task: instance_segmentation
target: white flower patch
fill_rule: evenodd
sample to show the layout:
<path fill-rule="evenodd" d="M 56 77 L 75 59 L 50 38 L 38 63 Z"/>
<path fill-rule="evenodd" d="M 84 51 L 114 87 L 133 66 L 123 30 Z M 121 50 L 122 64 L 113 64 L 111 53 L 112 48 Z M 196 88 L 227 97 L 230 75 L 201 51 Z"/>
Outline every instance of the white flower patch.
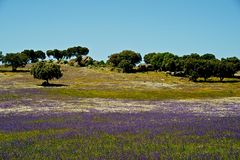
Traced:
<path fill-rule="evenodd" d="M 148 101 L 126 100 L 118 100 L 98 98 L 80 98 L 64 100 L 55 100 L 43 99 L 39 100 L 31 99 L 23 99 L 13 103 L 9 106 L 9 102 L 2 102 L 2 105 L 0 105 L 0 114 L 46 114 L 68 112 L 93 112 L 106 113 L 110 112 L 127 113 L 150 112 L 173 113 L 189 113 L 197 115 L 216 116 L 220 117 L 229 116 L 240 116 L 240 98 L 236 97 L 236 98 L 215 99 L 199 100 L 180 100 L 158 101 Z"/>

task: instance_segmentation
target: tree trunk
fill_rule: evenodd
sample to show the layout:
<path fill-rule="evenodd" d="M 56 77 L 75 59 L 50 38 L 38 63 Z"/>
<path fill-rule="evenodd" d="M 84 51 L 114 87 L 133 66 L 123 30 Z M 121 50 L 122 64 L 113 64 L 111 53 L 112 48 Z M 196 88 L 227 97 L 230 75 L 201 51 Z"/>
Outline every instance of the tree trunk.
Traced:
<path fill-rule="evenodd" d="M 204 81 L 206 82 L 207 81 L 207 77 L 204 77 Z"/>
<path fill-rule="evenodd" d="M 42 84 L 42 86 L 49 86 L 49 83 L 47 78 Z"/>
<path fill-rule="evenodd" d="M 16 72 L 17 68 L 14 66 L 12 66 L 12 71 L 15 72 Z"/>
<path fill-rule="evenodd" d="M 225 77 L 220 77 L 220 81 L 222 82 L 224 78 Z"/>

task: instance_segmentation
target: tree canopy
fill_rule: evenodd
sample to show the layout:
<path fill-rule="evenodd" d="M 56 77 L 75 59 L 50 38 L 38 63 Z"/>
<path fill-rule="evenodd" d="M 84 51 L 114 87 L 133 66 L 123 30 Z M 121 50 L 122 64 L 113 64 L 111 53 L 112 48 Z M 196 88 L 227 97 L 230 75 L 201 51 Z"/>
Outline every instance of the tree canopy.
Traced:
<path fill-rule="evenodd" d="M 83 55 L 87 55 L 89 53 L 89 49 L 85 47 L 78 46 L 76 47 L 71 47 L 65 50 L 57 50 L 59 49 L 49 50 L 47 52 L 47 56 L 49 57 L 51 56 L 59 61 L 63 59 L 71 59 L 72 57 L 76 57 L 76 63 L 77 61 L 79 65 L 81 65 L 82 57 Z"/>
<path fill-rule="evenodd" d="M 201 59 L 208 60 L 215 60 L 216 58 L 214 54 L 212 54 L 208 53 L 203 55 L 202 54 Z"/>
<path fill-rule="evenodd" d="M 80 54 L 82 56 L 83 55 L 87 55 L 89 53 L 89 49 L 85 47 L 78 46 L 76 47 L 71 47 L 66 50 L 67 52 L 67 57 L 70 58 L 76 56 L 77 58 Z"/>
<path fill-rule="evenodd" d="M 7 53 L 6 56 L 3 57 L 3 63 L 5 63 L 7 65 L 12 66 L 12 71 L 16 71 L 18 67 L 23 67 L 28 63 L 29 59 L 29 57 L 24 53 Z"/>
<path fill-rule="evenodd" d="M 3 57 L 4 57 L 2 53 L 2 51 L 0 51 L 0 62 L 3 61 Z"/>
<path fill-rule="evenodd" d="M 109 58 L 107 62 L 108 63 L 114 67 L 118 67 L 123 69 L 123 72 L 127 72 L 128 73 L 132 71 L 134 66 L 139 63 L 142 59 L 141 55 L 140 54 L 130 50 L 123 50 L 122 52 L 113 54 L 109 56 Z"/>
<path fill-rule="evenodd" d="M 152 65 L 155 70 L 176 72 L 184 72 L 184 75 L 189 77 L 191 81 L 197 81 L 198 78 L 202 77 L 205 81 L 212 76 L 214 76 L 219 77 L 221 81 L 225 78 L 230 77 L 234 77 L 235 73 L 240 70 L 240 60 L 236 57 L 232 57 L 224 58 L 220 60 L 217 59 L 214 54 L 206 53 L 208 54 L 203 54 L 202 56 L 196 53 L 193 53 L 189 55 L 185 55 L 181 57 L 179 57 L 171 53 L 165 52 L 163 53 L 150 53 L 145 55 L 144 58 L 145 63 L 148 64 Z"/>
<path fill-rule="evenodd" d="M 47 50 L 47 52 L 46 52 L 48 57 L 52 56 L 53 57 L 57 59 L 58 61 L 62 59 L 64 56 L 62 51 L 57 49 L 53 49 L 55 50 Z"/>
<path fill-rule="evenodd" d="M 37 61 L 40 59 L 44 60 L 46 57 L 45 53 L 44 52 L 40 50 L 36 51 L 32 50 L 25 50 L 20 53 L 22 53 L 27 55 L 29 59 L 30 62 L 31 60 L 31 63 L 39 62 Z"/>
<path fill-rule="evenodd" d="M 51 80 L 55 78 L 57 79 L 61 78 L 63 74 L 62 73 L 60 67 L 60 65 L 54 64 L 55 63 L 41 61 L 37 63 L 32 66 L 31 71 L 30 73 L 32 74 L 34 78 L 45 80 L 46 82 L 42 84 L 50 85 L 49 84 L 49 80 Z"/>

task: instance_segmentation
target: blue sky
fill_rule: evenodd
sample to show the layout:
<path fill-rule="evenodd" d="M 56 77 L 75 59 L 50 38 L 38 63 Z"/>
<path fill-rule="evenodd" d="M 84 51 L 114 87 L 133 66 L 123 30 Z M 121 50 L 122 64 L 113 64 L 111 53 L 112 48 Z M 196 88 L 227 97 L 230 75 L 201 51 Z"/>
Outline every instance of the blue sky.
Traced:
<path fill-rule="evenodd" d="M 168 51 L 180 55 L 194 53 L 204 54 L 207 53 L 214 53 L 218 58 L 222 57 L 235 56 L 240 57 L 240 0 L 0 0 L 0 49 L 3 53 L 18 52 L 27 49 L 41 50 L 45 51 L 49 49 L 64 49 L 77 45 L 88 47 L 90 50 L 89 56 L 99 60 L 102 59 L 106 60 L 109 55 L 127 49 L 133 50 L 142 54 L 153 52 L 163 52 Z"/>

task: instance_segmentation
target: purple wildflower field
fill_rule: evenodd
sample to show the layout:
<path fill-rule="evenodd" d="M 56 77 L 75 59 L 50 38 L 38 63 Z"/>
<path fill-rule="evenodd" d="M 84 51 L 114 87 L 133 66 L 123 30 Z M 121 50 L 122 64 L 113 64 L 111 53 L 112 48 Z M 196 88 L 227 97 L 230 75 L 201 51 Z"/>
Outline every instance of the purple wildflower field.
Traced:
<path fill-rule="evenodd" d="M 240 159 L 240 103 L 239 98 L 211 99 L 207 100 L 175 100 L 153 101 L 121 100 L 94 98 L 88 98 L 50 99 L 44 96 L 42 92 L 36 89 L 23 89 L 12 91 L 2 90 L 0 94 L 5 95 L 14 94 L 16 98 L 2 98 L 0 105 L 0 133 L 2 137 L 0 140 L 0 159 L 40 159 L 39 157 L 44 150 L 45 155 L 43 159 L 66 159 L 67 156 L 71 159 L 167 159 Z M 22 97 L 16 96 L 22 93 L 26 95 Z M 63 148 L 71 144 L 72 146 L 68 148 Z M 26 153 L 21 155 L 20 151 Z M 26 138 L 17 137 L 20 135 Z"/>

